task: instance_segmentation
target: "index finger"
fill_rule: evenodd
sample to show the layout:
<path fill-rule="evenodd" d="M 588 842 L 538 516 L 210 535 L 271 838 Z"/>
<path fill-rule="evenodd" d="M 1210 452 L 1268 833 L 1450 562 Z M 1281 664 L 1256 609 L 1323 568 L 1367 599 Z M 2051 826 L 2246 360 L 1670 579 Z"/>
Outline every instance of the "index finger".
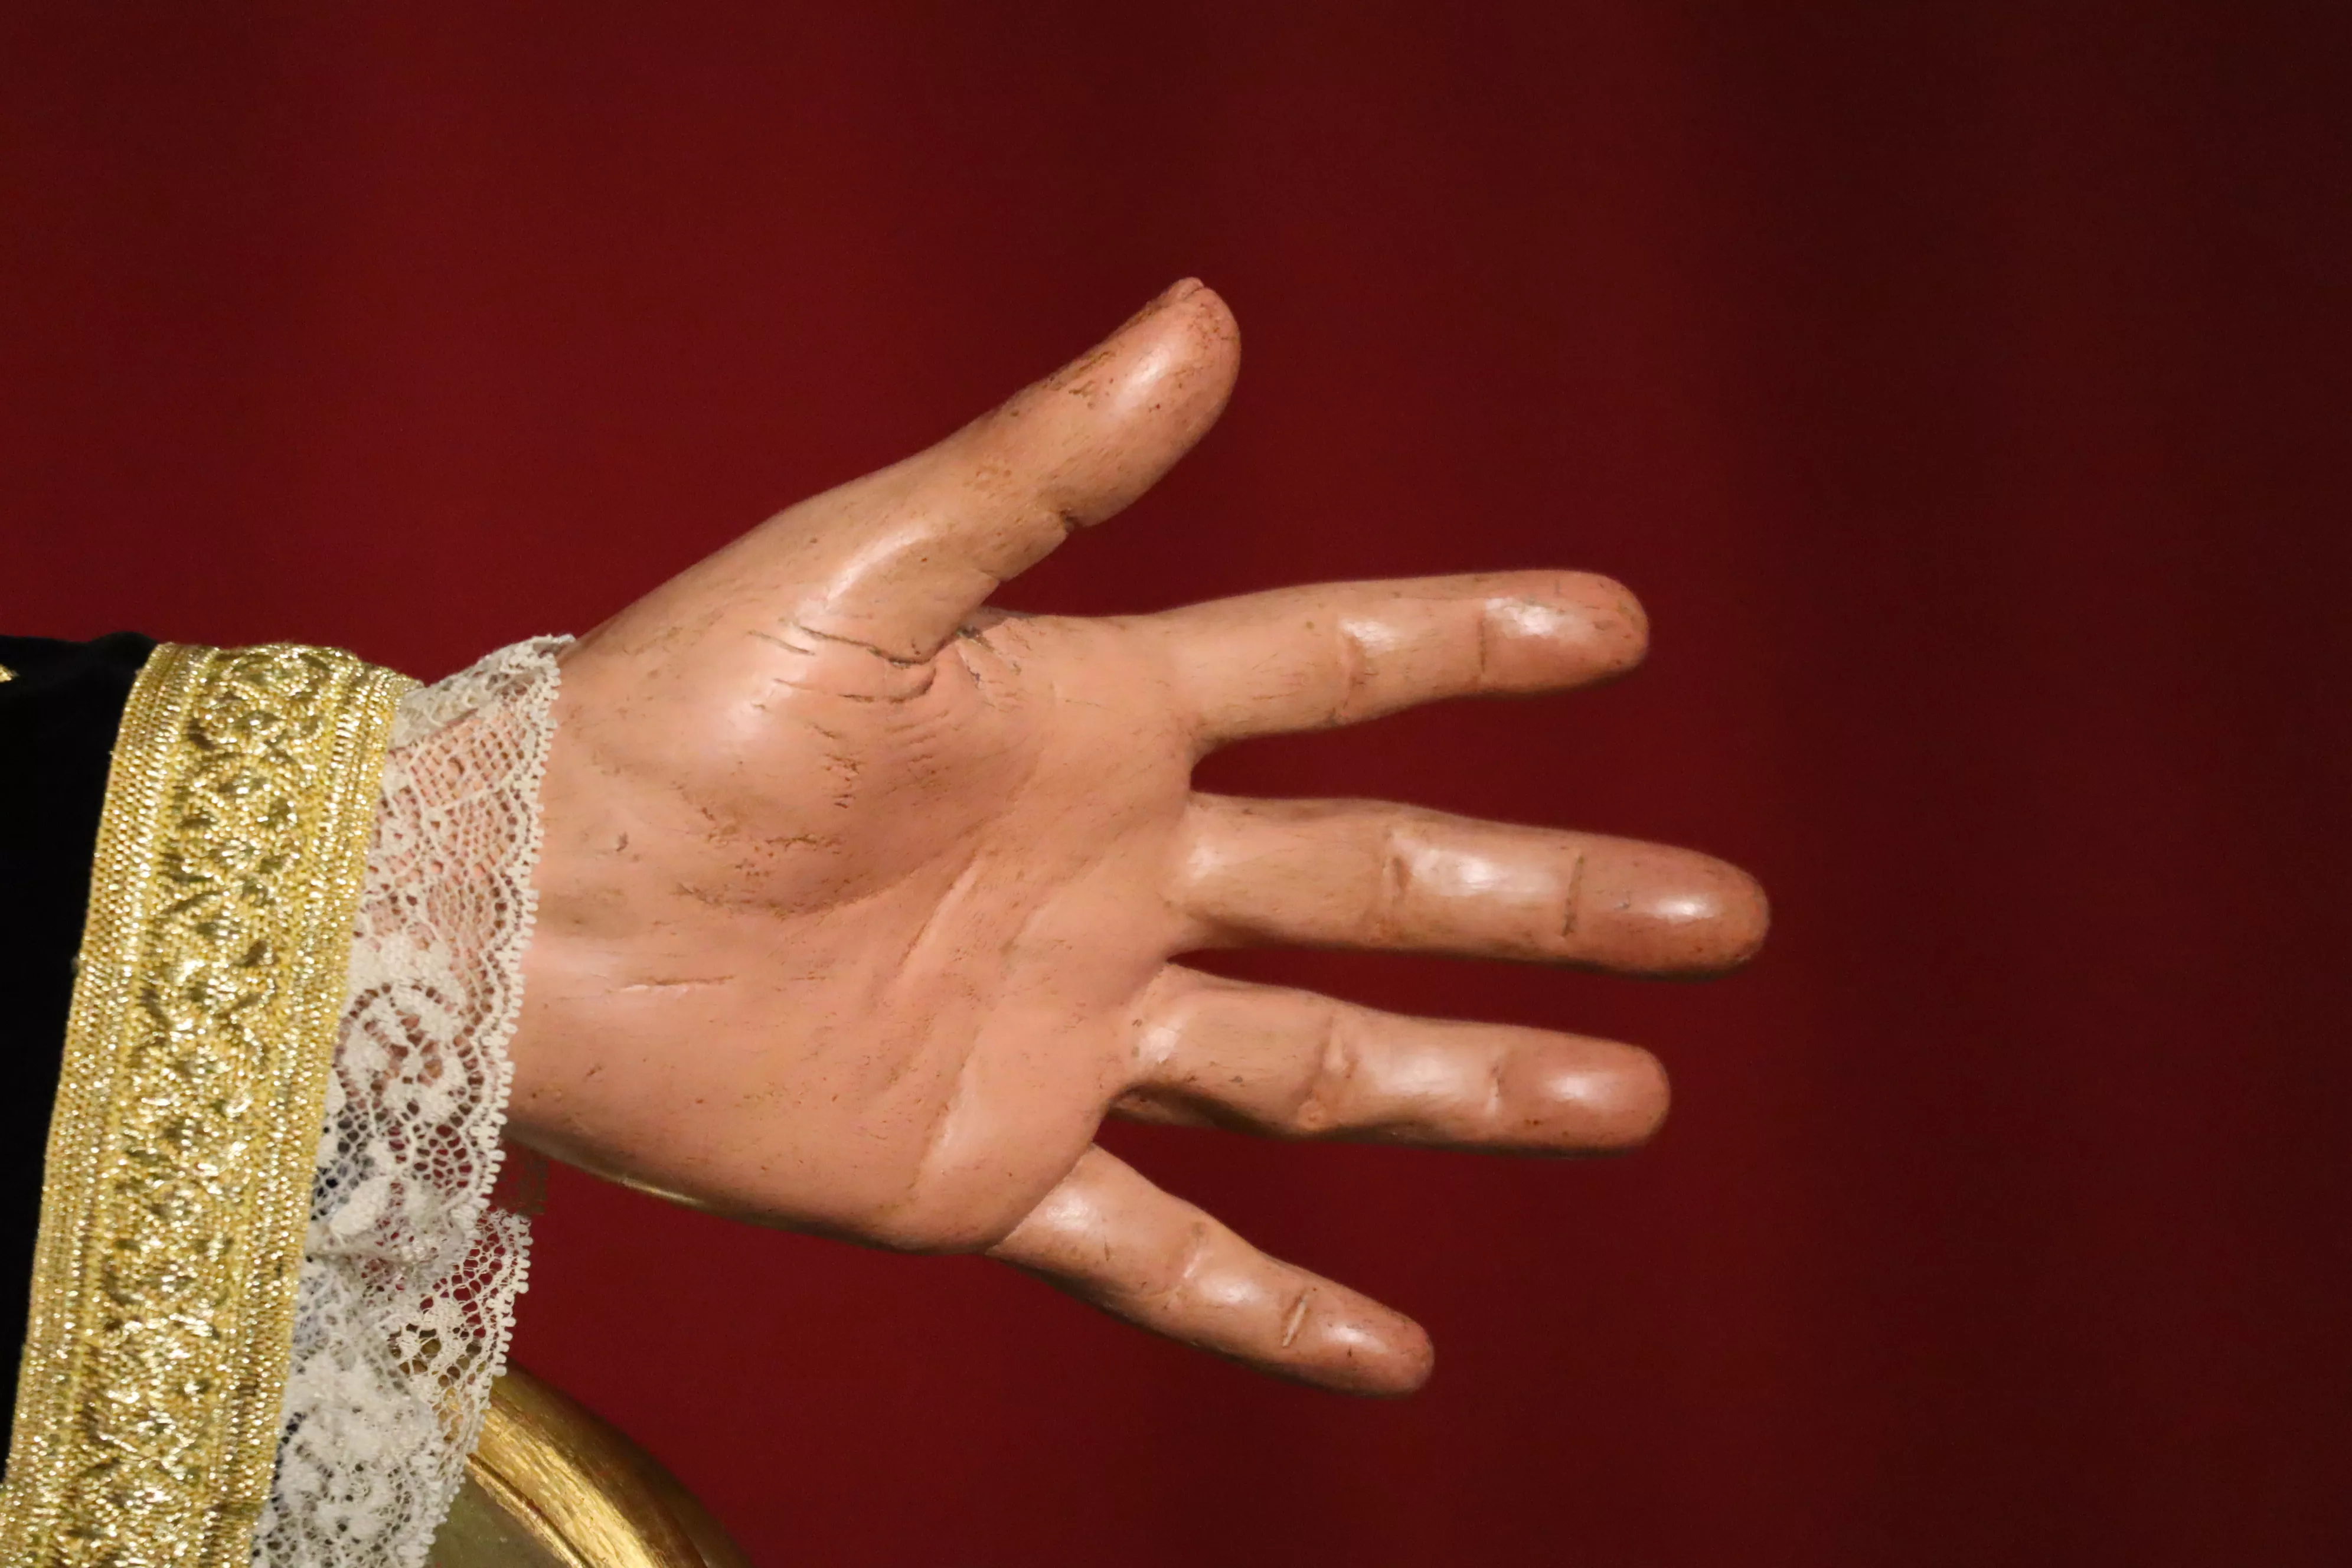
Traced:
<path fill-rule="evenodd" d="M 1136 619 L 1136 629 L 1165 641 L 1180 700 L 1190 712 L 1204 750 L 1247 737 L 1350 724 L 1421 703 L 1465 695 L 1530 693 L 1568 689 L 1613 678 L 1638 666 L 1647 648 L 1647 618 L 1631 592 L 1606 576 L 1570 572 L 1515 572 L 1394 581 L 1318 584 L 1234 597 Z"/>

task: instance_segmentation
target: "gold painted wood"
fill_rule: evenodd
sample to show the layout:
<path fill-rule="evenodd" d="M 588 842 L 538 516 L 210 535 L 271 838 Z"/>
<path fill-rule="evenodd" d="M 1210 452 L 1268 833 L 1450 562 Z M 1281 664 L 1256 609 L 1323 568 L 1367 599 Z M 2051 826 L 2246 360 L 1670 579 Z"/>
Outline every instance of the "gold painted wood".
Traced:
<path fill-rule="evenodd" d="M 432 1547 L 430 1568 L 750 1568 L 748 1561 L 709 1514 L 658 1462 L 622 1433 L 556 1389 L 516 1366 L 496 1384 L 480 1442 L 468 1462 L 467 1483 Z"/>

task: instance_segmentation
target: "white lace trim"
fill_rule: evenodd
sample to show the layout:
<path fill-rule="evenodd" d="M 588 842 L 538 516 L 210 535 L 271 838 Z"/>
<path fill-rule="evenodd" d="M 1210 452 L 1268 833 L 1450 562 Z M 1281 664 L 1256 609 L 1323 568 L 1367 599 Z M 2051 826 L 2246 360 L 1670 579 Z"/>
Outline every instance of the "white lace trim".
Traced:
<path fill-rule="evenodd" d="M 401 701 L 383 784 L 316 1174 L 273 1495 L 256 1537 L 255 1562 L 277 1568 L 417 1568 L 457 1493 L 507 1351 L 515 1300 L 526 1284 L 528 1215 L 494 1193 L 511 1073 L 506 1054 L 521 1003 L 521 958 L 533 925 L 540 803 L 562 637 L 518 644 Z"/>

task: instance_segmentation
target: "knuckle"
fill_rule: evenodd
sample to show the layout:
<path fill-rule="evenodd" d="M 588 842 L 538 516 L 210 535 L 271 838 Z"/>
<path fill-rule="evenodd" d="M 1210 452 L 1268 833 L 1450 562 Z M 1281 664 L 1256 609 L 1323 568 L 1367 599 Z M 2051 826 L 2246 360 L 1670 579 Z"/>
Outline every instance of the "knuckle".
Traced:
<path fill-rule="evenodd" d="M 1384 943 L 1393 941 L 1404 931 L 1415 896 L 1420 847 L 1407 825 L 1391 817 L 1379 823 L 1375 828 L 1377 872 L 1366 900 L 1365 923 L 1370 939 Z"/>
<path fill-rule="evenodd" d="M 1376 677 L 1364 627 L 1345 615 L 1333 617 L 1330 634 L 1330 675 L 1328 710 L 1321 721 L 1322 727 L 1340 727 L 1361 716 L 1370 701 Z"/>
<path fill-rule="evenodd" d="M 1347 1106 L 1351 1098 L 1361 1058 L 1360 1035 L 1352 1010 L 1341 1004 L 1327 1003 L 1321 1009 L 1319 1037 L 1313 1062 L 1298 1100 L 1287 1119 L 1288 1129 L 1298 1136 L 1312 1137 L 1327 1134 L 1345 1123 Z"/>
<path fill-rule="evenodd" d="M 1166 1245 L 1146 1254 L 1127 1292 L 1139 1305 L 1170 1311 L 1179 1309 L 1187 1298 L 1193 1295 L 1215 1247 L 1216 1227 L 1205 1215 L 1196 1215 Z"/>

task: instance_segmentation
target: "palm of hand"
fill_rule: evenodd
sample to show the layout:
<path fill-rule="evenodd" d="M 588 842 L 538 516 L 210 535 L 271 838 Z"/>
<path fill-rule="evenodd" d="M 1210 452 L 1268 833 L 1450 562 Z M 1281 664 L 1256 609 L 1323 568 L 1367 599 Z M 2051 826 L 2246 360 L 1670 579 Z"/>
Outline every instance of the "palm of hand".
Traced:
<path fill-rule="evenodd" d="M 588 905 L 600 970 L 587 1001 L 637 1049 L 663 1058 L 676 1091 L 651 1102 L 632 1092 L 590 1121 L 596 1140 L 573 1156 L 737 1214 L 919 1248 L 968 1248 L 998 1241 L 1075 1165 L 1125 1068 L 1125 1018 L 1179 923 L 1139 891 L 1159 885 L 1184 811 L 1187 759 L 1170 727 L 1121 700 L 1119 638 L 1087 623 L 1007 621 L 951 641 L 929 662 L 907 667 L 787 627 L 777 643 L 737 637 L 712 699 L 676 715 L 679 728 L 713 742 L 706 767 L 681 767 L 668 748 L 615 769 L 638 793 L 600 792 L 610 864 L 597 879 L 627 897 Z M 729 1041 L 729 1049 L 678 1051 L 688 1040 Z"/>
<path fill-rule="evenodd" d="M 990 1250 L 1128 1318 L 1286 1373 L 1360 1391 L 1402 1391 L 1426 1375 L 1426 1338 L 1390 1309 L 1268 1258 L 1091 1145 L 1105 1111 L 1274 1131 L 1566 1152 L 1636 1142 L 1664 1113 L 1663 1079 L 1633 1047 L 1531 1030 L 1397 1019 L 1318 997 L 1207 979 L 1168 960 L 1218 942 L 1286 939 L 1700 973 L 1738 961 L 1761 936 L 1761 902 L 1739 873 L 1689 853 L 1354 803 L 1242 803 L 1193 795 L 1189 773 L 1202 750 L 1240 735 L 1343 722 L 1440 695 L 1552 689 L 1616 673 L 1640 657 L 1640 614 L 1612 584 L 1553 573 L 1291 591 L 1150 617 L 1014 619 L 976 608 L 995 584 L 1140 492 L 1213 421 L 1233 375 L 1232 323 L 1212 294 L 1174 290 L 1098 351 L 925 455 L 794 508 L 598 628 L 569 655 L 544 805 L 549 835 L 518 1060 L 517 1132 L 614 1177 L 740 1215 L 917 1250 Z"/>

